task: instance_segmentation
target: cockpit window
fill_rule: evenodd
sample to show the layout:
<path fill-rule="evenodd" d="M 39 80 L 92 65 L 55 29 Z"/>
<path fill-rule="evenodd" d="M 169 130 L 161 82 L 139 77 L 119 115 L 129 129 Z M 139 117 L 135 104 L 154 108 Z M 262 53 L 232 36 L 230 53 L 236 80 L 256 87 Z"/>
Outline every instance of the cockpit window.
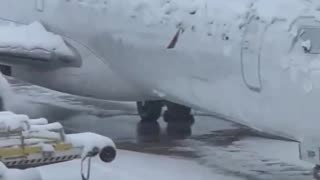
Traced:
<path fill-rule="evenodd" d="M 300 37 L 302 41 L 302 45 L 301 43 L 303 49 L 306 53 L 315 54 L 320 54 L 320 27 L 302 27 L 300 31 Z"/>

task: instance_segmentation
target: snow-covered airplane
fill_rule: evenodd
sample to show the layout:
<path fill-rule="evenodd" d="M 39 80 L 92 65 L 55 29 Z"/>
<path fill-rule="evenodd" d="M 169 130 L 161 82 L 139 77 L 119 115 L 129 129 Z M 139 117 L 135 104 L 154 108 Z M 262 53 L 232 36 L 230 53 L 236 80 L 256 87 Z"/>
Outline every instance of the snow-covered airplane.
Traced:
<path fill-rule="evenodd" d="M 259 130 L 277 133 L 289 138 L 300 139 L 305 136 L 305 132 L 317 132 L 319 127 L 315 126 L 320 116 L 320 35 L 320 3 L 316 0 L 231 0 L 225 1 L 215 0 L 39 0 L 0 0 L 0 60 L 4 73 L 32 83 L 62 92 L 101 99 L 124 101 L 139 101 L 138 108 L 143 119 L 155 121 L 159 118 L 163 99 L 166 103 L 168 111 L 166 115 L 168 121 L 179 119 L 192 120 L 189 107 L 202 110 Z"/>

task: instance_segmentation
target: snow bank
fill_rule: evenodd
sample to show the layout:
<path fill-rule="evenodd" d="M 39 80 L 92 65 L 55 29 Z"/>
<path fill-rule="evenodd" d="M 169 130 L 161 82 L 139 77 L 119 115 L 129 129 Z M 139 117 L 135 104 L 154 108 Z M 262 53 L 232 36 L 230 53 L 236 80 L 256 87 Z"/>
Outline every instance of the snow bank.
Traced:
<path fill-rule="evenodd" d="M 185 142 L 185 145 L 192 148 L 194 153 L 199 157 L 198 161 L 202 164 L 209 167 L 215 167 L 228 174 L 236 174 L 242 177 L 246 177 L 247 179 L 280 180 L 288 180 L 294 179 L 298 180 L 307 179 L 311 179 L 310 170 L 315 166 L 313 164 L 305 162 L 299 159 L 299 144 L 295 142 L 283 141 L 254 137 L 248 137 L 237 141 L 236 141 L 226 146 L 215 146 L 205 141 L 189 140 Z"/>
<path fill-rule="evenodd" d="M 216 172 L 211 168 L 204 167 L 194 162 L 187 160 L 162 156 L 145 154 L 119 150 L 119 156 L 113 163 L 109 164 L 102 163 L 94 158 L 91 176 L 91 180 L 113 179 L 122 180 L 146 180 L 150 179 L 155 180 L 240 180 L 241 178 L 220 174 Z M 67 163 L 41 167 L 40 170 L 43 180 L 77 180 L 81 179 L 79 172 L 80 165 L 80 161 L 67 162 Z"/>
<path fill-rule="evenodd" d="M 0 52 L 6 52 L 10 50 L 14 52 L 24 52 L 24 51 L 28 52 L 32 51 L 36 52 L 45 50 L 49 53 L 51 52 L 55 52 L 59 54 L 63 54 L 67 56 L 73 56 L 73 52 L 66 45 L 62 37 L 49 32 L 44 28 L 42 24 L 38 22 L 35 22 L 29 25 L 17 25 L 13 24 L 0 26 Z"/>

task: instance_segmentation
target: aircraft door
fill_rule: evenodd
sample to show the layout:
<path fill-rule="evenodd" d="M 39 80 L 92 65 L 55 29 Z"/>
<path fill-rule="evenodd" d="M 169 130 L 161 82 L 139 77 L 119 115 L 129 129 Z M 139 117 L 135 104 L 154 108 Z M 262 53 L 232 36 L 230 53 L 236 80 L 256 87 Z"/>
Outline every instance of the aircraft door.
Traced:
<path fill-rule="evenodd" d="M 245 85 L 251 90 L 257 92 L 261 92 L 262 88 L 261 75 L 260 68 L 261 70 L 260 56 L 265 29 L 266 26 L 262 23 L 260 21 L 259 17 L 255 16 L 254 16 L 249 19 L 248 23 L 245 27 L 245 28 L 241 45 L 241 68 L 242 78 Z"/>

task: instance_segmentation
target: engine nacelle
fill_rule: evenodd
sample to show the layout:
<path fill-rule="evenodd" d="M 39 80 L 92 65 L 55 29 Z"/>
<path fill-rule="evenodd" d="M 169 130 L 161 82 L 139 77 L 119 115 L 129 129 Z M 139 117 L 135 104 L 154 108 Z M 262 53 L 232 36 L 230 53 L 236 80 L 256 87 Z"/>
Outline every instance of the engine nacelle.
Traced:
<path fill-rule="evenodd" d="M 112 162 L 116 157 L 116 149 L 112 146 L 106 146 L 102 148 L 95 147 L 91 150 L 93 151 L 88 152 L 87 155 L 89 157 L 94 157 L 99 156 L 99 157 L 103 162 L 108 163 Z"/>

